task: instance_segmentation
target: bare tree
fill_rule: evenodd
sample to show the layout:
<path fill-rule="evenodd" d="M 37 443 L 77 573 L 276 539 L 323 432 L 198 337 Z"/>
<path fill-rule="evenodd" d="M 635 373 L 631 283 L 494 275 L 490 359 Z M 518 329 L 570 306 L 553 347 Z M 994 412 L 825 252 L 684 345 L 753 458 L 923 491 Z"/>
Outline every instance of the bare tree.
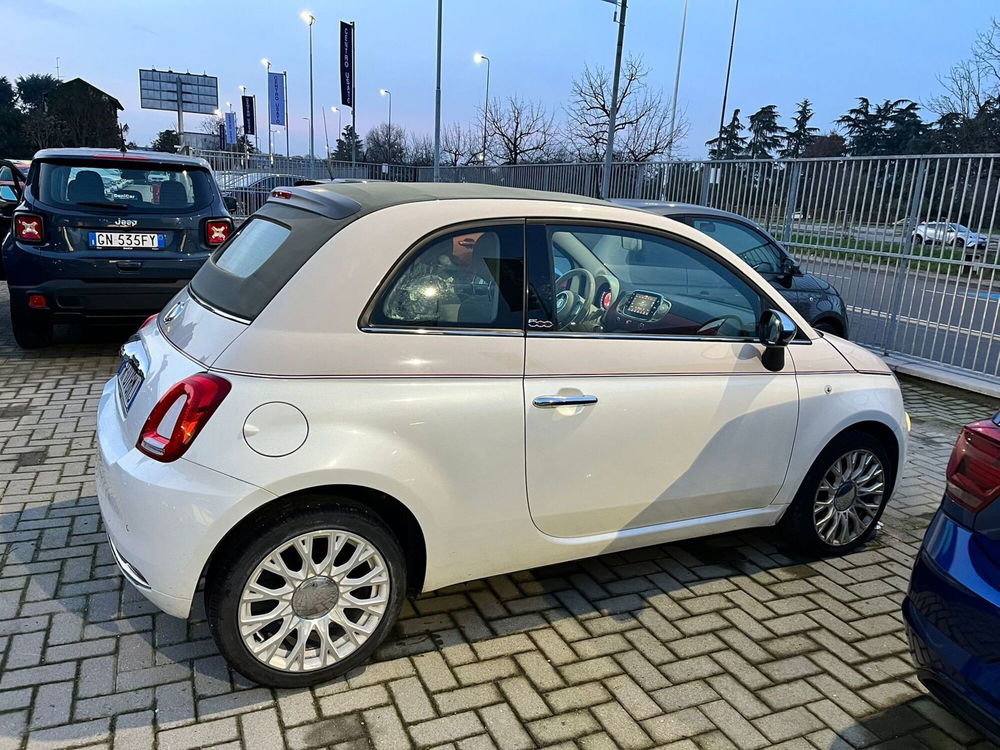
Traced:
<path fill-rule="evenodd" d="M 672 131 L 670 127 L 670 102 L 664 98 L 661 90 L 650 87 L 646 81 L 650 71 L 638 57 L 630 57 L 625 61 L 620 87 L 615 130 L 616 160 L 644 161 L 665 153 L 678 143 L 686 133 L 688 125 L 682 114 Z M 591 68 L 586 65 L 583 72 L 573 83 L 570 102 L 566 109 L 567 119 L 567 136 L 581 159 L 596 161 L 602 159 L 606 146 L 608 125 L 610 117 L 612 80 L 610 71 L 602 67 Z"/>
<path fill-rule="evenodd" d="M 409 136 L 409 142 L 407 148 L 407 163 L 413 166 L 433 166 L 435 153 L 433 140 L 428 134 L 421 134 L 411 133 Z"/>
<path fill-rule="evenodd" d="M 383 123 L 374 127 L 369 131 L 364 140 L 366 147 L 365 160 L 372 163 L 403 164 L 406 158 L 406 132 L 400 127 Z"/>
<path fill-rule="evenodd" d="M 927 103 L 928 108 L 940 115 L 958 113 L 970 118 L 975 117 L 987 100 L 1000 96 L 1000 21 L 994 18 L 989 28 L 978 33 L 971 49 L 971 57 L 963 60 L 952 67 L 946 75 L 937 77 L 944 90 L 944 94 L 931 98 Z"/>
<path fill-rule="evenodd" d="M 493 159 L 502 164 L 516 164 L 534 161 L 544 155 L 558 136 L 553 114 L 540 102 L 523 99 L 516 95 L 491 102 L 487 119 L 488 152 Z"/>
<path fill-rule="evenodd" d="M 475 163 L 479 163 L 476 156 L 481 149 L 481 131 L 473 131 L 472 126 L 464 126 L 460 123 L 455 122 L 445 126 L 442 130 L 441 146 L 442 156 L 442 165 L 452 167 Z"/>

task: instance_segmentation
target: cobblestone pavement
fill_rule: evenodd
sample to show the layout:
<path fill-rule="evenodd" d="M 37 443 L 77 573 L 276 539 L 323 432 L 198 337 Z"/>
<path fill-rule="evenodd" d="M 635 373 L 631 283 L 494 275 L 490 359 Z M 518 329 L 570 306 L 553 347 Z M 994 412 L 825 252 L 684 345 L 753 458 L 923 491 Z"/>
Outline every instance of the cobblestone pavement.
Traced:
<path fill-rule="evenodd" d="M 409 601 L 397 631 L 378 653 L 377 662 L 315 690 L 278 691 L 257 687 L 229 671 L 216 651 L 200 610 L 189 623 L 157 613 L 118 574 L 102 532 L 92 481 L 94 411 L 100 389 L 117 365 L 115 337 L 25 355 L 10 342 L 5 288 L 0 284 L 0 667 L 0 748 L 182 748 L 206 746 L 267 748 L 540 747 L 800 748 L 863 747 L 931 748 L 988 747 L 978 734 L 928 698 L 913 677 L 899 611 L 913 557 L 943 488 L 942 472 L 960 424 L 990 413 L 991 403 L 910 381 L 903 388 L 914 423 L 910 455 L 882 533 L 861 552 L 820 562 L 787 556 L 773 531 L 735 534 L 650 548 L 473 582 Z"/>

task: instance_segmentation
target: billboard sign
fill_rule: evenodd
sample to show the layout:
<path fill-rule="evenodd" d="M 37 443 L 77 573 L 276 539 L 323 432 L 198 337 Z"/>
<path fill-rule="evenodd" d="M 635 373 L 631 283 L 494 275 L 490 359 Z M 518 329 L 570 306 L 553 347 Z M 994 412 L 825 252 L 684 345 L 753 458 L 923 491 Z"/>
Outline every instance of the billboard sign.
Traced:
<path fill-rule="evenodd" d="M 285 97 L 285 73 L 268 72 L 268 95 L 269 121 L 271 125 L 286 126 Z"/>
<path fill-rule="evenodd" d="M 163 110 L 175 112 L 180 111 L 197 114 L 212 115 L 218 108 L 218 77 L 152 69 L 139 69 L 139 87 L 141 108 Z M 181 106 L 177 106 L 179 97 Z"/>

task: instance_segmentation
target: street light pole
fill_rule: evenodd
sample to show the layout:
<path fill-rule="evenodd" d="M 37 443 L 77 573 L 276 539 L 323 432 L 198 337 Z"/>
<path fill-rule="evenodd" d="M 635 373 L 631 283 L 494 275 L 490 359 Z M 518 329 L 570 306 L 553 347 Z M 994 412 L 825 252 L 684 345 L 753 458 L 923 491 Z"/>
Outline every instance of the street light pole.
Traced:
<path fill-rule="evenodd" d="M 441 143 L 441 71 L 442 49 L 442 30 L 443 0 L 438 0 L 437 21 L 437 46 L 436 69 L 435 116 L 433 178 L 435 182 L 440 181 Z"/>
<path fill-rule="evenodd" d="M 338 115 L 338 129 L 336 135 L 338 142 L 342 137 L 342 110 L 335 106 L 331 106 L 330 108 L 332 112 L 336 112 Z"/>
<path fill-rule="evenodd" d="M 612 99 L 609 114 L 609 122 L 602 185 L 602 198 L 607 199 L 610 194 L 614 142 L 618 105 L 619 84 L 627 8 L 627 0 L 619 0 L 620 4 L 619 24 L 612 93 Z"/>
<path fill-rule="evenodd" d="M 389 137 L 391 141 L 391 91 L 383 88 L 384 89 L 380 89 L 380 95 L 388 97 L 388 121 Z"/>
<path fill-rule="evenodd" d="M 671 158 L 675 143 L 676 137 L 676 113 L 683 52 L 685 38 L 687 11 L 688 13 L 688 0 L 684 0 L 684 5 L 677 63 L 675 77 L 675 81 L 672 100 L 672 107 L 670 125 L 670 140 L 668 145 L 667 156 L 668 160 Z"/>
<path fill-rule="evenodd" d="M 312 28 L 316 19 L 312 13 L 308 11 L 302 11 L 301 18 L 308 24 L 309 52 L 309 95 L 310 99 L 309 118 L 309 155 L 310 159 L 315 159 L 314 146 L 314 89 L 313 66 L 313 41 Z"/>
<path fill-rule="evenodd" d="M 273 143 L 273 136 L 270 119 L 270 71 L 271 63 L 268 58 L 263 58 L 260 63 L 265 66 L 267 73 L 266 85 L 267 99 L 268 103 L 266 107 L 267 113 L 268 145 L 269 163 L 273 166 L 274 162 Z"/>
<path fill-rule="evenodd" d="M 328 135 L 326 115 L 326 110 L 322 108 L 323 117 L 324 133 L 326 156 L 327 160 L 329 160 L 330 154 L 329 142 Z"/>
<path fill-rule="evenodd" d="M 724 91 L 718 136 L 721 140 L 722 132 L 724 127 L 731 71 L 739 6 L 739 0 L 735 0 L 731 39 Z"/>
<path fill-rule="evenodd" d="M 482 144 L 481 161 L 485 166 L 487 139 L 488 118 L 489 98 L 490 76 L 491 63 L 490 58 L 478 52 L 474 57 L 474 61 L 478 64 L 486 60 L 486 93 L 484 106 L 483 125 L 483 133 Z"/>

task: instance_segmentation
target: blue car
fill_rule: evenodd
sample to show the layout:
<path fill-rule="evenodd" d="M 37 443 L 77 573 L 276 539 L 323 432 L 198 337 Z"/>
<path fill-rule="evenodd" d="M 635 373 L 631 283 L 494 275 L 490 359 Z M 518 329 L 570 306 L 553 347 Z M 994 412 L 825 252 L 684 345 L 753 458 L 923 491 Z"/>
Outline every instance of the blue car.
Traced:
<path fill-rule="evenodd" d="M 960 434 L 947 468 L 947 485 L 943 501 L 926 534 L 912 574 L 910 588 L 902 610 L 919 679 L 936 698 L 991 739 L 1000 745 L 1000 501 L 1000 413 L 992 419 L 966 425 Z"/>
<path fill-rule="evenodd" d="M 233 224 L 208 163 L 201 159 L 165 153 L 66 148 L 41 150 L 34 157 L 24 185 L 11 188 L 13 195 L 0 196 L 0 214 L 10 217 L 11 229 L 3 243 L 2 256 L 10 294 L 11 323 L 15 340 L 23 348 L 38 348 L 51 342 L 53 324 L 81 322 L 135 325 L 162 308 L 187 283 L 211 253 L 228 238 Z"/>

